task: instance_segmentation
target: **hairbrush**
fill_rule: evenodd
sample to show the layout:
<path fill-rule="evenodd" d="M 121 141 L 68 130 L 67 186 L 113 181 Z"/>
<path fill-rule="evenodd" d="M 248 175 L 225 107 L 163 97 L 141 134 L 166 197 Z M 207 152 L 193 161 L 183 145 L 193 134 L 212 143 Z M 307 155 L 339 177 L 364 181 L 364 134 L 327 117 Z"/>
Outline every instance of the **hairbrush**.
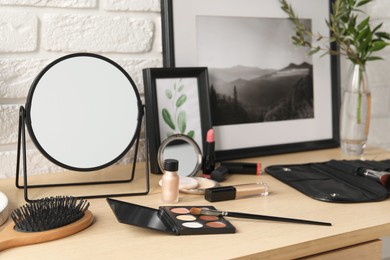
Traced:
<path fill-rule="evenodd" d="M 77 198 L 65 196 L 59 196 L 36 200 L 25 205 L 15 210 L 11 213 L 11 217 L 14 223 L 9 224 L 0 234 L 0 251 L 10 248 L 19 246 L 35 244 L 50 241 L 69 236 L 86 228 L 92 224 L 93 218 L 93 214 L 88 210 L 89 204 L 86 200 L 78 200 Z"/>
<path fill-rule="evenodd" d="M 190 210 L 191 214 L 196 215 L 222 216 L 227 216 L 239 218 L 254 219 L 265 220 L 274 221 L 287 222 L 305 224 L 319 225 L 326 226 L 330 226 L 333 224 L 326 222 L 321 222 L 309 220 L 300 219 L 288 218 L 272 216 L 243 213 L 234 212 L 222 211 L 214 210 L 199 208 L 191 208 Z"/>

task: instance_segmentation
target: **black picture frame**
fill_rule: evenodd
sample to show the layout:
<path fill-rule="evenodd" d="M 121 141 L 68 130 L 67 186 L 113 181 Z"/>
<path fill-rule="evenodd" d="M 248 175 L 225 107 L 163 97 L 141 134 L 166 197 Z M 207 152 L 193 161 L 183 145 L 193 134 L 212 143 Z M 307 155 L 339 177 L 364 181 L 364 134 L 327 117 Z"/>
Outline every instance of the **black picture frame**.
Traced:
<path fill-rule="evenodd" d="M 205 139 L 207 132 L 211 127 L 211 123 L 208 87 L 208 71 L 206 67 L 184 67 L 180 68 L 147 68 L 143 70 L 143 75 L 145 91 L 146 119 L 146 129 L 148 137 L 150 162 L 151 172 L 156 174 L 161 173 L 157 159 L 158 150 L 162 141 L 172 134 L 183 134 L 191 137 L 198 145 L 202 151 L 205 144 Z M 188 128 L 185 132 L 179 131 L 170 133 L 172 130 L 163 118 L 161 109 L 164 104 L 161 97 L 165 97 L 165 92 L 172 82 L 175 87 L 180 88 L 176 83 L 179 82 L 187 82 L 182 91 L 187 87 L 187 91 L 190 91 L 185 102 L 192 105 L 186 108 L 188 123 L 186 124 Z M 188 130 L 192 132 L 193 129 L 199 129 L 194 131 L 194 135 L 189 134 Z M 175 90 L 170 87 L 171 92 Z M 165 99 L 163 99 L 167 102 L 172 102 Z M 192 89 L 188 89 L 189 84 Z"/>
<path fill-rule="evenodd" d="M 326 121 L 319 117 L 314 117 L 316 124 L 306 124 L 291 128 L 288 124 L 269 128 L 265 131 L 252 129 L 252 125 L 248 125 L 244 130 L 229 132 L 230 126 L 225 126 L 230 134 L 225 134 L 223 125 L 220 130 L 214 125 L 216 145 L 216 154 L 217 160 L 225 160 L 302 151 L 339 147 L 339 116 L 340 100 L 339 87 L 340 83 L 339 68 L 339 56 L 324 56 L 319 58 L 319 54 L 312 63 L 314 74 L 313 92 L 318 94 L 314 97 L 315 103 L 324 97 L 322 101 L 326 108 L 312 108 L 318 114 L 325 114 Z M 287 15 L 281 10 L 279 1 L 271 0 L 258 1 L 254 0 L 161 0 L 162 16 L 163 61 L 164 67 L 199 66 L 207 66 L 209 70 L 209 78 L 212 78 L 210 64 L 199 62 L 199 49 L 197 49 L 196 26 L 196 16 L 236 17 L 255 18 L 282 18 L 287 20 Z M 309 15 L 316 25 L 321 24 L 320 32 L 326 35 L 330 31 L 326 28 L 325 19 L 329 17 L 333 0 L 314 1 L 310 0 L 292 0 L 292 5 L 302 19 Z M 243 136 L 242 144 L 225 147 L 219 147 L 233 139 L 239 139 L 238 136 Z M 296 132 L 310 133 L 308 135 L 289 140 L 290 135 Z M 268 137 L 275 138 L 275 143 L 269 142 Z M 330 43 L 329 48 L 336 49 L 336 45 Z M 272 38 L 272 33 L 263 37 Z M 318 32 L 318 28 L 312 27 L 313 31 Z M 236 40 L 233 34 L 231 41 Z M 245 52 L 246 48 L 237 51 Z M 209 23 L 205 28 L 209 31 Z M 279 130 L 281 135 L 275 135 Z M 211 104 L 212 112 L 214 109 L 213 104 Z M 289 120 L 291 121 L 298 122 L 298 120 Z M 265 140 L 264 145 L 261 140 Z M 326 133 L 321 132 L 323 129 Z"/>

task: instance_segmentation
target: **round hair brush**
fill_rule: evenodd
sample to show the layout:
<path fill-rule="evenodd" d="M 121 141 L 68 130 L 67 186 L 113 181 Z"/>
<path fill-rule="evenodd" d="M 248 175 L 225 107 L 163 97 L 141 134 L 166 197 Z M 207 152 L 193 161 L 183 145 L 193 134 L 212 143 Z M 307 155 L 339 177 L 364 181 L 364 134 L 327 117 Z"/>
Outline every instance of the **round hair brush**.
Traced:
<path fill-rule="evenodd" d="M 0 251 L 10 248 L 20 246 L 40 243 L 58 239 L 74 234 L 86 228 L 92 224 L 93 218 L 93 214 L 88 210 L 89 204 L 86 200 L 78 200 L 77 198 L 64 196 L 44 198 L 29 203 L 13 211 L 10 215 L 14 222 L 8 225 L 0 234 Z"/>

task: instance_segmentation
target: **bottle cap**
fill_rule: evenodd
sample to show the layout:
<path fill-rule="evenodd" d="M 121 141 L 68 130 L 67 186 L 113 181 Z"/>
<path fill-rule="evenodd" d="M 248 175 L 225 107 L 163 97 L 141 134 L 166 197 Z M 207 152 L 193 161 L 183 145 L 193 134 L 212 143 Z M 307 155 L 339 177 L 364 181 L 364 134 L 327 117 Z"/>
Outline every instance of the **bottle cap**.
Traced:
<path fill-rule="evenodd" d="M 174 159 L 167 159 L 163 161 L 165 162 L 164 163 L 163 166 L 164 170 L 171 171 L 177 171 L 178 169 L 178 161 Z"/>
<path fill-rule="evenodd" d="M 221 187 L 216 187 L 205 189 L 205 199 L 210 202 L 215 202 L 229 200 L 234 200 L 236 197 L 236 188 L 233 186 L 219 186 Z"/>

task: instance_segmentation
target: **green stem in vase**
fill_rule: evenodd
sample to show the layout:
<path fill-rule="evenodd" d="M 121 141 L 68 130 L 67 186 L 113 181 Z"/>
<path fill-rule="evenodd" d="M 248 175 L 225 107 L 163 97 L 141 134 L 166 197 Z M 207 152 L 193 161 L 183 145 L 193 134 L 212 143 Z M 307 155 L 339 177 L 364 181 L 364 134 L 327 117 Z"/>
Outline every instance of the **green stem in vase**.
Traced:
<path fill-rule="evenodd" d="M 364 84 L 363 76 L 364 70 L 361 65 L 360 67 L 359 65 L 358 82 L 358 98 L 357 115 L 357 123 L 360 124 L 361 124 L 361 113 L 362 95 L 362 90 L 363 92 L 362 84 Z"/>
<path fill-rule="evenodd" d="M 357 115 L 357 123 L 360 124 L 361 124 L 361 106 L 362 98 L 362 94 L 363 93 L 359 92 L 358 96 L 358 100 Z"/>

